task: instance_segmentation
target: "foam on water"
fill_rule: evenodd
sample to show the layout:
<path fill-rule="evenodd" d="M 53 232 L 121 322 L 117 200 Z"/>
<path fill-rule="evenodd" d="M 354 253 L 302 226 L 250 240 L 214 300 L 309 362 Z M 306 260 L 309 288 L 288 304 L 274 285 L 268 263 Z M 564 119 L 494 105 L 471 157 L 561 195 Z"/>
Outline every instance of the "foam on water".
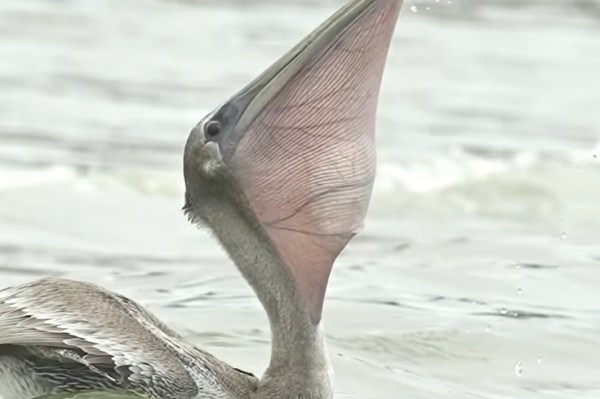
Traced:
<path fill-rule="evenodd" d="M 47 184 L 58 183 L 73 180 L 76 175 L 76 171 L 71 168 L 58 166 L 54 166 L 46 169 L 41 169 L 27 170 L 11 167 L 6 167 L 0 168 L 0 191 Z"/>

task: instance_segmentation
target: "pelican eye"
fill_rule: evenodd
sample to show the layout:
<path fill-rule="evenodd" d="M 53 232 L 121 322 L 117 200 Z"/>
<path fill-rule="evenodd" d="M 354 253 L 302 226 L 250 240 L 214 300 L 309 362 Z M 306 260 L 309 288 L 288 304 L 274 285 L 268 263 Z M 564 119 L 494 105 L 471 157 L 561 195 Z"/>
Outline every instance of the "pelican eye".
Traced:
<path fill-rule="evenodd" d="M 210 121 L 205 125 L 204 129 L 206 134 L 210 137 L 214 137 L 218 135 L 221 131 L 221 123 L 218 121 L 216 121 L 212 120 L 214 121 Z"/>

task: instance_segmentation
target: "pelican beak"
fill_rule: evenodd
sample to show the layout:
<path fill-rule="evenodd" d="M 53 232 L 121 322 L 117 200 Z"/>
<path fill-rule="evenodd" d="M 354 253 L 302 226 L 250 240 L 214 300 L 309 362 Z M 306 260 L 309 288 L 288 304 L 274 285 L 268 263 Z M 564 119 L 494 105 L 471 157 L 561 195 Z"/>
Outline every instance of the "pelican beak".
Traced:
<path fill-rule="evenodd" d="M 280 261 L 290 272 L 289 276 L 295 282 L 299 298 L 312 322 L 318 325 L 328 279 L 333 263 L 340 252 L 361 227 L 367 210 L 375 175 L 375 120 L 378 95 L 388 50 L 402 0 L 354 0 L 336 13 L 256 79 L 201 121 L 194 132 L 187 148 L 186 181 L 199 181 L 194 174 L 199 170 L 190 160 L 199 160 L 204 176 L 212 176 L 204 187 L 191 190 L 190 198 L 199 199 L 219 187 L 219 203 L 228 200 L 243 208 L 249 207 L 250 223 L 263 227 Z"/>
<path fill-rule="evenodd" d="M 382 3 L 401 3 L 397 0 L 353 0 L 333 15 L 259 76 L 212 113 L 202 123 L 206 123 L 207 119 L 220 121 L 221 127 L 221 133 L 215 139 L 218 143 L 222 159 L 226 162 L 230 159 L 241 138 L 262 111 L 292 79 L 300 73 L 307 73 L 307 67 L 319 58 L 328 56 L 328 50 L 335 47 L 340 36 L 355 24 L 360 24 L 362 17 Z"/>

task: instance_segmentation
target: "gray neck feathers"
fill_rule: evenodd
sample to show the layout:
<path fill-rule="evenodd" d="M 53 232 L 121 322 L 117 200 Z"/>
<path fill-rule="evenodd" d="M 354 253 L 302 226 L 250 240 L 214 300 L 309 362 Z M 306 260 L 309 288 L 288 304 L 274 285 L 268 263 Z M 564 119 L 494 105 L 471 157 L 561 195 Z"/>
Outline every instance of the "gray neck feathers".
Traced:
<path fill-rule="evenodd" d="M 240 193 L 233 187 L 224 185 L 219 188 L 213 187 L 223 195 L 204 196 L 203 201 L 192 201 L 188 210 L 192 218 L 198 218 L 211 229 L 228 253 L 244 277 L 252 287 L 267 313 L 272 333 L 272 346 L 270 364 L 259 385 L 259 391 L 264 391 L 258 398 L 280 397 L 285 398 L 291 397 L 287 393 L 298 392 L 301 397 L 312 398 L 331 398 L 331 369 L 325 346 L 322 331 L 319 325 L 313 325 L 300 297 L 291 273 L 282 263 L 270 240 L 242 195 L 232 195 L 232 191 Z"/>

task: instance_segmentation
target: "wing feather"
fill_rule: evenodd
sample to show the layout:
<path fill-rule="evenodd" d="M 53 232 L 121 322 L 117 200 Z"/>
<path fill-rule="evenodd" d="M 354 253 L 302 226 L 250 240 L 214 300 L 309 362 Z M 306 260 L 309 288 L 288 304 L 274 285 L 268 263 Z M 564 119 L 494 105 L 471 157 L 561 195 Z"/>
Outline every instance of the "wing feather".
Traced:
<path fill-rule="evenodd" d="M 41 357 L 59 356 L 66 360 L 75 361 L 102 375 L 102 370 L 111 370 L 111 375 L 121 376 L 120 385 L 163 397 L 183 398 L 196 396 L 198 388 L 188 371 L 169 346 L 169 342 L 179 341 L 179 337 L 161 323 L 156 318 L 128 299 L 111 293 L 91 284 L 62 279 L 50 278 L 0 291 L 0 355 L 2 346 L 18 346 L 30 348 Z"/>

